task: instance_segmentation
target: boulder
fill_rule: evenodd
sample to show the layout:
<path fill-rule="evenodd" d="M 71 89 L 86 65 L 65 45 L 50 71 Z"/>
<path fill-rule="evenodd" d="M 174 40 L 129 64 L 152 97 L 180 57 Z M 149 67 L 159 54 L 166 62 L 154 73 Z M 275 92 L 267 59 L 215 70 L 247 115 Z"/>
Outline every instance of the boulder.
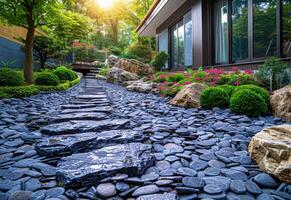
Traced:
<path fill-rule="evenodd" d="M 136 74 L 128 72 L 122 69 L 116 67 L 112 67 L 107 75 L 107 81 L 111 83 L 119 84 L 123 84 L 124 82 L 131 81 L 135 81 L 139 79 L 139 78 Z"/>
<path fill-rule="evenodd" d="M 94 77 L 96 77 L 96 79 L 104 80 L 108 79 L 106 77 L 98 74 Z"/>
<path fill-rule="evenodd" d="M 57 175 L 57 180 L 63 185 L 72 187 L 89 186 L 100 183 L 103 178 L 107 178 L 117 173 L 125 173 L 131 176 L 139 176 L 143 174 L 146 169 L 154 164 L 154 158 L 151 152 L 152 150 L 152 145 L 148 144 L 134 143 L 124 144 L 102 148 L 88 153 L 84 153 L 74 154 L 67 157 L 63 157 L 58 164 Z"/>
<path fill-rule="evenodd" d="M 119 61 L 119 57 L 118 57 L 114 55 L 110 55 L 107 59 L 105 63 L 108 65 L 113 66 Z"/>
<path fill-rule="evenodd" d="M 291 85 L 287 86 L 278 90 L 274 91 L 273 95 L 271 97 L 271 105 L 273 114 L 277 117 L 279 117 L 284 119 L 288 121 L 291 121 Z"/>
<path fill-rule="evenodd" d="M 120 68 L 126 71 L 136 74 L 141 75 L 145 75 L 152 74 L 153 72 L 152 67 L 148 64 L 146 64 L 134 59 L 121 59 L 113 66 L 119 68 Z"/>
<path fill-rule="evenodd" d="M 257 162 L 260 167 L 260 169 L 275 176 L 284 182 L 291 183 L 291 139 L 290 141 L 291 135 L 291 125 L 283 124 L 285 125 L 274 126 L 263 130 L 255 135 L 252 139 L 249 145 L 249 152 L 252 158 Z"/>
<path fill-rule="evenodd" d="M 207 86 L 203 84 L 199 83 L 193 83 L 193 84 L 185 86 L 185 88 L 180 91 L 170 102 L 170 104 L 183 107 L 192 108 L 198 108 L 201 106 L 200 103 L 200 96 L 202 91 L 207 88 Z"/>
<path fill-rule="evenodd" d="M 147 83 L 140 80 L 139 81 L 135 81 L 127 82 L 128 86 L 126 88 L 130 91 L 145 93 L 149 93 L 152 89 L 153 87 L 153 83 Z"/>

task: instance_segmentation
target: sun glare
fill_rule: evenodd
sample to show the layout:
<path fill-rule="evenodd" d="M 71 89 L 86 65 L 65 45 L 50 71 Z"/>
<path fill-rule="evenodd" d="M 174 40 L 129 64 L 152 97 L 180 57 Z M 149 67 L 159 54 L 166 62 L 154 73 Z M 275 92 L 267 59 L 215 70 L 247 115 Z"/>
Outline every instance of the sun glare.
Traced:
<path fill-rule="evenodd" d="M 98 0 L 98 5 L 99 3 L 100 7 L 105 8 L 103 9 L 110 8 L 112 6 L 113 2 L 113 0 Z"/>

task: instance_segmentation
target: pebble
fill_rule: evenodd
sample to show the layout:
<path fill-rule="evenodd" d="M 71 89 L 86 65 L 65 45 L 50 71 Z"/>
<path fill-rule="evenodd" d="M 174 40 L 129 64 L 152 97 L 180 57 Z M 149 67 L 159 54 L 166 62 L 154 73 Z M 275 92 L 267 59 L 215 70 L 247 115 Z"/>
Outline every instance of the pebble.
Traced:
<path fill-rule="evenodd" d="M 139 188 L 135 190 L 132 194 L 133 197 L 139 197 L 137 196 L 147 195 L 151 194 L 158 193 L 160 189 L 155 185 L 147 185 L 149 186 L 144 186 Z"/>
<path fill-rule="evenodd" d="M 278 186 L 278 184 L 276 180 L 272 177 L 269 175 L 265 173 L 261 173 L 254 177 L 254 181 L 258 184 L 265 187 L 274 188 Z"/>
<path fill-rule="evenodd" d="M 97 193 L 103 197 L 111 197 L 115 195 L 116 194 L 116 190 L 115 185 L 114 185 L 111 183 L 105 183 L 98 185 L 96 189 Z"/>

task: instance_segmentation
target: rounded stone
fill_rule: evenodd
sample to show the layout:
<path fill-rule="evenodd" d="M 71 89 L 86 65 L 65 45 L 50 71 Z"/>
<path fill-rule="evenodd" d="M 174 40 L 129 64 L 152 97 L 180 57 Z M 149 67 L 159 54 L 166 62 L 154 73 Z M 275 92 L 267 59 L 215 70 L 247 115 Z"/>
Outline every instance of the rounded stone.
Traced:
<path fill-rule="evenodd" d="M 210 184 L 206 185 L 203 189 L 206 193 L 211 194 L 218 194 L 222 192 L 222 189 L 218 186 L 214 184 Z"/>
<path fill-rule="evenodd" d="M 60 187 L 54 187 L 56 188 L 52 188 L 48 190 L 47 190 L 46 194 L 46 198 L 56 198 L 61 195 L 64 194 L 65 190 L 64 188 Z"/>
<path fill-rule="evenodd" d="M 245 185 L 248 192 L 249 192 L 256 195 L 259 194 L 263 193 L 262 192 L 262 191 L 258 185 L 252 181 L 248 180 Z"/>
<path fill-rule="evenodd" d="M 205 185 L 205 181 L 203 179 L 196 177 L 184 177 L 182 180 L 182 182 L 185 186 L 195 188 L 203 188 Z"/>
<path fill-rule="evenodd" d="M 231 191 L 233 191 L 233 192 L 238 194 L 242 194 L 246 192 L 246 187 L 244 182 L 240 180 L 232 180 L 230 186 Z"/>
<path fill-rule="evenodd" d="M 214 167 L 209 167 L 204 170 L 205 175 L 210 176 L 216 176 L 220 174 L 220 168 Z"/>
<path fill-rule="evenodd" d="M 129 189 L 130 187 L 127 183 L 123 182 L 117 182 L 115 186 L 116 186 L 117 191 L 123 192 Z"/>
<path fill-rule="evenodd" d="M 278 184 L 276 180 L 269 175 L 265 173 L 261 173 L 254 177 L 254 181 L 258 184 L 265 187 L 274 188 L 278 186 Z"/>
<path fill-rule="evenodd" d="M 111 197 L 115 195 L 116 194 L 116 190 L 115 185 L 114 185 L 111 183 L 102 183 L 104 184 L 99 184 L 96 189 L 98 194 L 104 197 Z"/>
<path fill-rule="evenodd" d="M 27 191 L 17 191 L 13 193 L 9 198 L 9 200 L 29 200 L 31 192 Z"/>
<path fill-rule="evenodd" d="M 141 196 L 143 195 L 147 195 L 157 193 L 161 190 L 155 185 L 148 185 L 146 186 L 145 186 L 138 188 L 133 192 L 132 196 L 135 197 Z"/>
<path fill-rule="evenodd" d="M 259 196 L 257 196 L 256 200 L 275 200 L 271 195 L 266 193 L 264 193 L 260 194 Z"/>

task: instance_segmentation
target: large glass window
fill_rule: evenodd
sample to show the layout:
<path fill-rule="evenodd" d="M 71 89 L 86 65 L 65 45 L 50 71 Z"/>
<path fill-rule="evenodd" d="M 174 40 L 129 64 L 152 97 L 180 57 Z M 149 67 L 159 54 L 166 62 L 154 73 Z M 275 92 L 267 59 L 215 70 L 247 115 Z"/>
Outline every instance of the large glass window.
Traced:
<path fill-rule="evenodd" d="M 185 50 L 184 49 L 185 54 L 185 66 L 191 66 L 193 64 L 193 60 L 192 39 L 192 23 L 191 14 L 189 13 L 184 17 L 185 31 L 185 46 L 184 44 Z"/>
<path fill-rule="evenodd" d="M 283 47 L 282 45 L 283 55 L 285 57 L 291 57 L 291 0 L 283 0 L 282 3 L 283 4 L 282 6 L 283 10 L 282 19 L 283 20 L 282 25 L 283 29 L 282 34 L 283 38 L 282 39 Z"/>
<path fill-rule="evenodd" d="M 166 30 L 164 31 L 158 35 L 158 48 L 159 52 L 163 52 L 162 51 L 167 53 L 168 55 L 168 30 Z M 168 68 L 168 64 L 167 62 L 165 67 Z"/>
<path fill-rule="evenodd" d="M 214 2 L 214 30 L 215 36 L 214 34 L 215 40 L 215 63 L 219 64 L 220 63 L 227 63 L 228 59 L 228 11 L 227 0 L 218 0 Z"/>
<path fill-rule="evenodd" d="M 277 54 L 277 37 L 276 14 L 276 10 L 277 6 L 276 4 L 277 0 L 253 0 L 253 40 L 254 58 L 258 58 L 270 56 L 276 56 Z"/>
<path fill-rule="evenodd" d="M 240 60 L 244 60 L 248 59 L 249 56 L 248 51 L 248 0 L 233 0 L 232 3 L 232 59 L 234 62 Z"/>

